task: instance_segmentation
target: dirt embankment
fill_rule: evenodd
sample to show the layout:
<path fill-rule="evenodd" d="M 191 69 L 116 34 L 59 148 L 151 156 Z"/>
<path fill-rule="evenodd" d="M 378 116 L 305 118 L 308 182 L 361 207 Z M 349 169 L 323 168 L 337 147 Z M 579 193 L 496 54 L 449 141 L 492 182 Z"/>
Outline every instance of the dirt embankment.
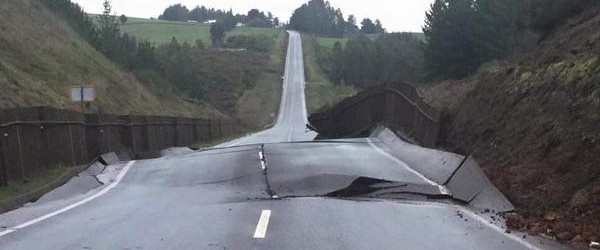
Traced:
<path fill-rule="evenodd" d="M 586 242 L 600 240 L 600 28 L 600 9 L 587 11 L 564 26 L 529 54 L 485 66 L 475 75 L 467 80 L 430 85 L 422 89 L 423 95 L 435 105 L 449 113 L 447 122 L 443 132 L 443 146 L 451 150 L 475 156 L 491 179 L 519 209 L 519 215 L 510 217 L 509 223 L 512 227 L 536 233 L 546 233 L 565 241 Z"/>

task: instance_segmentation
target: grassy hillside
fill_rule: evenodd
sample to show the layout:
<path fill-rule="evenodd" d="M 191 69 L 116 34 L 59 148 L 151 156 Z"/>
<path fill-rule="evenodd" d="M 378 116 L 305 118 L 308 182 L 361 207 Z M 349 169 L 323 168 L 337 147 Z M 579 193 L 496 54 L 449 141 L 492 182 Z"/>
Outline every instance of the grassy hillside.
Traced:
<path fill-rule="evenodd" d="M 340 42 L 344 48 L 349 39 L 350 38 L 338 38 L 320 37 L 316 37 L 317 41 L 320 46 L 323 46 L 329 48 L 333 48 L 336 42 Z M 420 40 L 423 41 L 425 40 L 424 34 L 422 33 L 410 33 L 412 34 Z M 370 35 L 366 35 L 373 40 L 377 39 L 380 35 L 378 34 L 374 34 Z"/>
<path fill-rule="evenodd" d="M 475 155 L 490 178 L 519 208 L 522 216 L 514 216 L 510 222 L 512 226 L 535 234 L 548 231 L 559 239 L 580 242 L 599 241 L 600 237 L 600 154 L 600 28 L 600 7 L 588 10 L 557 30 L 532 52 L 507 60 L 486 64 L 471 78 L 453 82 L 446 82 L 425 87 L 421 92 L 434 104 L 449 113 L 448 122 L 444 128 L 444 146 L 458 152 Z"/>
<path fill-rule="evenodd" d="M 347 97 L 352 96 L 358 92 L 354 87 L 337 85 L 331 82 L 318 64 L 316 52 L 317 54 L 316 46 L 321 46 L 316 37 L 309 35 L 302 35 L 306 81 L 307 81 L 306 90 L 307 108 L 309 113 L 312 113 L 326 107 L 331 106 Z"/>
<path fill-rule="evenodd" d="M 273 122 L 279 110 L 282 88 L 282 81 L 281 77 L 283 74 L 285 54 L 287 46 L 287 43 L 284 38 L 283 33 L 278 33 L 277 39 L 270 54 L 268 63 L 263 71 L 254 87 L 244 92 L 239 101 L 239 105 L 236 116 L 247 124 L 253 127 L 261 127 Z"/>
<path fill-rule="evenodd" d="M 333 38 L 321 37 L 317 37 L 316 39 L 319 45 L 322 46 L 330 48 L 334 48 L 334 44 L 339 41 L 344 48 L 349 39 L 347 38 Z"/>
<path fill-rule="evenodd" d="M 279 29 L 244 27 L 237 27 L 225 35 L 230 36 L 238 35 L 251 36 L 260 36 L 266 39 L 260 44 L 268 46 L 263 50 L 257 42 L 247 50 L 227 50 L 208 48 L 199 54 L 193 54 L 194 58 L 190 62 L 199 79 L 184 86 L 187 91 L 201 88 L 202 90 L 194 93 L 198 99 L 206 100 L 228 115 L 234 116 L 252 128 L 259 128 L 271 123 L 278 110 L 281 91 L 281 76 L 283 69 L 283 62 L 285 45 L 283 39 L 284 31 Z M 131 18 L 121 29 L 131 35 L 136 36 L 138 40 L 147 39 L 154 44 L 159 45 L 170 43 L 173 36 L 181 43 L 186 42 L 194 46 L 197 39 L 202 39 L 205 45 L 210 45 L 210 25 L 195 23 L 178 22 L 149 19 Z M 240 44 L 229 43 L 225 45 L 234 48 L 239 48 Z"/>
<path fill-rule="evenodd" d="M 7 0 L 0 2 L 0 86 L 0 108 L 46 105 L 56 107 L 77 109 L 78 107 L 69 100 L 68 91 L 70 86 L 83 84 L 96 86 L 98 99 L 92 107 L 94 111 L 101 110 L 105 112 L 125 114 L 152 114 L 194 116 L 222 116 L 219 112 L 208 105 L 187 103 L 174 91 L 164 87 L 160 88 L 142 84 L 130 74 L 108 60 L 82 39 L 61 19 L 57 17 L 40 3 L 32 0 Z"/>

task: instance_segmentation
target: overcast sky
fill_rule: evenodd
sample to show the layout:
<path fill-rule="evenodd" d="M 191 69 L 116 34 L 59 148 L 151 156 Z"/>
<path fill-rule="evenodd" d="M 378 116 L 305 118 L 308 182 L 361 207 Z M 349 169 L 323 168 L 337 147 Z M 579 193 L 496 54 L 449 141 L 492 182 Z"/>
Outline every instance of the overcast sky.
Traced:
<path fill-rule="evenodd" d="M 256 8 L 266 12 L 269 11 L 282 20 L 288 21 L 293 11 L 293 10 L 309 0 L 113 0 L 113 11 L 120 15 L 123 14 L 133 17 L 156 17 L 161 14 L 165 8 L 172 4 L 181 3 L 189 8 L 193 8 L 197 5 L 203 5 L 220 9 L 233 9 L 234 13 L 245 13 L 252 8 Z M 407 31 L 420 32 L 424 22 L 425 14 L 433 0 L 329 0 L 334 7 L 340 8 L 346 17 L 350 14 L 354 14 L 360 20 L 365 17 L 369 17 L 373 19 L 380 19 L 388 31 Z M 102 10 L 102 4 L 103 0 L 71 0 L 80 4 L 88 13 L 100 13 Z"/>

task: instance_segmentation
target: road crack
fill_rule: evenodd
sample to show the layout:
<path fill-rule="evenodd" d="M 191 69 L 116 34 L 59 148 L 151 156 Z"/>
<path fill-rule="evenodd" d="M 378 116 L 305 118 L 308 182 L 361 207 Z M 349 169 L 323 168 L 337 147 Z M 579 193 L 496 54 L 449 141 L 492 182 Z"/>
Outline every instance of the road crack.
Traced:
<path fill-rule="evenodd" d="M 265 190 L 268 195 L 273 198 L 277 198 L 277 195 L 273 191 L 270 184 L 268 172 L 269 167 L 266 159 L 266 155 L 264 149 L 264 144 L 261 144 L 260 150 L 259 153 L 259 157 L 261 162 L 262 170 L 265 181 L 266 186 L 266 190 Z"/>

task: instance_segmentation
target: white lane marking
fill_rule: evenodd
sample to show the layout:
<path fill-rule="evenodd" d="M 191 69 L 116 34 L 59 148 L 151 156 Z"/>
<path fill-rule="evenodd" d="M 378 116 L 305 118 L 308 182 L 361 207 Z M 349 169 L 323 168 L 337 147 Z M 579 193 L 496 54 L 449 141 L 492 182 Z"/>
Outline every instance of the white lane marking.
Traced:
<path fill-rule="evenodd" d="M 16 229 L 7 229 L 1 232 L 0 233 L 0 237 L 4 236 L 5 235 L 9 234 L 16 231 Z"/>
<path fill-rule="evenodd" d="M 113 182 L 105 188 L 93 195 L 87 198 L 75 203 L 61 209 L 45 215 L 36 218 L 21 224 L 9 229 L 0 232 L 0 237 L 32 225 L 40 222 L 50 218 L 68 211 L 91 201 L 103 195 L 109 191 L 117 186 L 125 175 L 136 161 L 129 161 Z"/>
<path fill-rule="evenodd" d="M 259 155 L 259 159 L 261 166 L 262 170 L 266 170 L 266 165 L 264 155 L 261 150 L 260 152 L 259 150 L 258 155 Z"/>
<path fill-rule="evenodd" d="M 539 248 L 530 243 L 522 238 L 516 235 L 506 233 L 506 230 L 494 224 L 489 222 L 490 221 L 482 217 L 470 210 L 461 206 L 457 205 L 453 205 L 455 208 L 461 210 L 462 212 L 467 214 L 481 223 L 488 226 L 489 227 L 500 233 L 513 240 L 523 245 L 527 248 L 533 250 L 541 250 L 541 248 Z"/>
<path fill-rule="evenodd" d="M 265 238 L 268 225 L 271 214 L 271 210 L 263 210 L 262 212 L 259 220 L 254 234 L 254 238 Z"/>
<path fill-rule="evenodd" d="M 411 168 L 408 165 L 397 158 L 391 155 L 380 148 L 374 144 L 370 138 L 367 138 L 369 145 L 373 148 L 379 153 L 385 156 L 389 159 L 393 161 L 397 164 L 401 166 L 414 174 L 418 177 L 422 179 L 429 184 L 438 188 L 442 194 L 449 195 L 450 193 L 447 188 L 431 180 L 422 174 Z"/>
<path fill-rule="evenodd" d="M 264 161 L 260 161 L 262 170 L 266 170 L 266 166 Z"/>

